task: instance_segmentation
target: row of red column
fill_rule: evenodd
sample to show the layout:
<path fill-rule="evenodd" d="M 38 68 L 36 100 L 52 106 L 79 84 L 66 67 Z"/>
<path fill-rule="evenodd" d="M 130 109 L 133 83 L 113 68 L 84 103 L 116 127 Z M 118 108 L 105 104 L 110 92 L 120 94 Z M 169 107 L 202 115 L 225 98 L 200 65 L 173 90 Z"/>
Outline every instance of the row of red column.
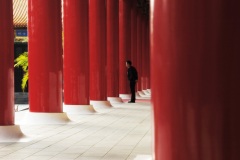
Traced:
<path fill-rule="evenodd" d="M 129 93 L 129 87 L 127 83 L 125 63 L 127 59 L 131 59 L 131 55 L 137 55 L 137 47 L 143 47 L 142 45 L 131 47 L 131 31 L 136 31 L 136 29 L 131 27 L 131 19 L 129 18 L 131 15 L 131 4 L 129 1 L 121 0 L 113 0 L 104 2 L 91 0 L 89 1 L 89 31 L 85 30 L 79 31 L 80 26 L 77 30 L 71 29 L 68 31 L 67 26 L 73 25 L 77 22 L 70 24 L 66 20 L 64 24 L 64 35 L 68 36 L 68 32 L 84 32 L 85 34 L 89 33 L 89 51 L 90 59 L 88 59 L 90 71 L 90 100 L 107 100 L 107 97 L 118 97 L 120 92 L 120 94 Z M 73 87 L 77 85 L 68 85 L 71 78 L 67 74 L 71 73 L 65 69 L 66 75 L 65 75 L 66 79 L 64 84 L 65 88 L 64 91 L 67 97 L 74 97 L 72 92 L 70 95 L 68 92 Z M 71 15 L 67 15 L 67 8 L 70 8 L 72 15 L 76 15 L 71 7 L 73 5 L 77 6 L 75 1 L 71 2 L 67 1 L 64 3 L 65 11 L 64 15 L 66 19 L 71 19 Z M 69 47 L 76 55 L 81 48 L 76 42 L 68 45 L 75 45 L 75 47 Z M 78 60 L 74 56 L 70 56 L 73 60 L 65 61 L 64 66 L 71 65 L 71 61 Z M 135 36 L 133 40 L 136 44 L 137 38 L 141 41 L 144 38 Z M 141 57 L 135 57 L 137 61 L 141 62 Z M 142 69 L 140 64 L 138 68 L 140 75 Z M 65 42 L 70 44 L 69 40 L 65 36 Z M 148 31 L 139 29 L 139 33 Z M 131 53 L 131 48 L 135 48 L 135 52 Z M 64 56 L 68 54 L 67 49 L 65 49 Z M 83 36 L 78 35 L 78 42 Z M 145 66 L 149 66 L 149 62 L 147 62 Z M 75 67 L 73 65 L 71 69 L 73 71 Z M 134 10 L 135 14 L 140 11 Z M 78 18 L 83 17 L 78 14 Z M 146 56 L 150 53 L 146 51 Z M 85 65 L 80 65 L 83 69 Z M 87 14 L 87 11 L 81 14 Z M 144 25 L 148 24 L 146 20 Z M 82 13 L 85 9 L 81 9 Z M 88 23 L 86 19 L 84 23 Z M 87 41 L 87 39 L 83 39 L 83 41 Z M 142 85 L 139 89 L 143 89 Z M 76 22 L 76 19 L 71 20 Z M 148 38 L 147 33 L 145 38 Z M 136 9 L 136 2 L 134 6 Z M 82 43 L 86 46 L 88 44 Z M 107 17 L 107 23 L 105 22 Z"/>
<path fill-rule="evenodd" d="M 132 60 L 139 72 L 139 83 L 138 90 L 147 89 L 146 80 L 148 64 L 150 63 L 145 61 L 149 59 L 149 53 L 147 48 L 148 34 L 147 29 L 148 19 L 142 16 L 140 11 L 136 5 L 136 1 L 116 0 L 64 0 L 63 7 L 64 18 L 62 26 L 61 0 L 28 0 L 28 34 L 29 40 L 28 44 L 29 60 L 29 97 L 30 113 L 63 113 L 63 97 L 65 105 L 89 105 L 90 100 L 99 101 L 107 101 L 107 97 L 119 97 L 119 94 L 124 94 L 129 93 L 129 88 L 126 73 L 127 69 L 125 65 L 126 60 Z M 13 52 L 13 20 L 12 1 L 6 0 L 0 0 L 0 49 L 1 55 L 0 62 L 0 70 L 3 75 L 1 79 L 0 88 L 1 106 L 0 119 L 0 125 L 14 125 L 14 111 Z"/>
<path fill-rule="evenodd" d="M 134 7 L 135 14 L 140 11 L 136 11 L 136 3 L 132 6 L 131 1 L 119 0 L 109 0 L 105 2 L 90 0 L 85 0 L 84 5 L 85 9 L 81 9 L 82 15 L 76 16 L 75 10 L 70 7 L 74 6 L 75 9 L 81 2 L 69 1 L 65 1 L 64 5 L 65 11 L 64 15 L 66 19 L 64 22 L 64 28 L 65 42 L 69 45 L 68 49 L 64 47 L 64 56 L 69 57 L 69 60 L 64 60 L 64 66 L 73 65 L 72 62 L 82 59 L 86 62 L 89 62 L 90 76 L 89 80 L 91 84 L 75 82 L 78 83 L 79 87 L 82 85 L 89 86 L 90 91 L 89 96 L 90 100 L 106 101 L 108 97 L 117 97 L 121 94 L 125 94 L 129 92 L 129 87 L 127 83 L 125 63 L 127 59 L 132 59 L 131 55 L 135 54 L 136 61 L 143 61 L 142 57 L 136 57 L 138 55 L 137 51 L 137 47 L 145 49 L 145 58 L 149 61 L 149 53 L 145 45 L 141 45 L 132 47 L 131 45 L 131 32 L 136 30 L 135 28 L 131 28 L 131 11 Z M 69 81 L 73 81 L 70 74 L 73 74 L 66 68 L 64 68 L 65 75 L 64 90 L 66 97 L 69 97 L 69 100 L 74 97 L 78 96 L 79 100 L 82 99 L 81 95 L 87 96 L 88 95 L 87 90 L 89 88 L 84 88 L 85 94 L 81 93 L 80 96 L 78 90 L 82 90 L 75 84 L 69 85 Z M 88 15 L 89 12 L 89 16 L 82 18 L 83 23 L 90 25 L 85 25 L 85 27 L 89 27 L 89 30 L 78 27 L 78 30 L 74 29 L 68 29 L 67 27 L 72 25 L 77 28 L 75 24 L 76 18 L 82 19 L 81 18 L 83 14 Z M 141 30 L 143 26 L 149 25 L 145 19 L 140 26 L 139 33 L 146 32 L 145 37 L 136 37 L 132 38 L 133 41 L 137 42 L 137 38 L 141 41 L 148 39 L 147 30 Z M 85 57 L 77 54 L 83 50 L 81 46 L 77 44 L 82 42 L 82 41 L 86 42 L 81 44 L 85 46 L 89 45 L 89 50 L 87 51 L 83 51 L 86 55 L 89 51 L 89 57 Z M 81 74 L 88 76 L 88 66 L 80 63 L 76 66 L 72 66 L 70 71 L 74 71 L 76 67 L 80 67 L 85 70 L 85 74 Z M 85 36 L 74 34 L 77 38 L 74 43 L 70 44 L 74 40 L 66 39 L 68 35 L 70 39 L 69 31 L 73 34 L 83 32 Z M 141 84 L 141 80 L 146 74 L 141 76 L 141 67 L 139 64 L 140 85 L 139 90 L 148 88 L 147 84 Z M 87 14 L 86 7 L 88 1 L 89 3 L 89 10 Z M 79 57 L 71 56 L 70 52 L 79 56 Z M 72 93 L 74 91 L 70 88 L 75 88 L 76 94 Z M 73 13 L 68 15 L 67 10 L 69 10 Z M 67 19 L 71 19 L 73 20 L 67 23 Z M 87 33 L 89 33 L 89 39 L 83 37 L 87 37 Z M 150 66 L 149 62 L 146 62 L 146 66 Z M 79 72 L 74 75 L 79 77 Z M 133 47 L 136 51 L 131 52 Z M 69 101 L 69 104 L 76 104 L 71 102 Z M 85 104 L 89 99 L 86 98 Z M 88 40 L 90 44 L 86 44 Z M 84 104 L 79 101 L 79 104 Z M 76 17 L 75 19 L 70 17 Z M 132 25 L 137 25 L 136 23 Z M 73 45 L 76 47 L 71 47 Z"/>
<path fill-rule="evenodd" d="M 136 65 L 140 72 L 145 74 L 145 68 L 141 57 L 145 57 L 144 50 L 151 47 L 151 80 L 154 110 L 155 160 L 203 160 L 207 159 L 216 160 L 232 160 L 239 159 L 239 136 L 240 130 L 238 126 L 240 120 L 239 111 L 240 72 L 239 67 L 239 55 L 240 49 L 239 42 L 240 32 L 239 28 L 240 22 L 238 16 L 240 12 L 239 2 L 231 1 L 219 3 L 214 0 L 202 1 L 189 1 L 184 4 L 177 0 L 168 1 L 160 0 L 151 2 L 150 39 L 152 45 L 146 44 L 146 49 L 139 47 L 145 41 L 138 38 L 144 35 L 139 34 L 143 27 L 142 16 L 131 15 L 136 18 L 137 28 L 137 54 L 131 54 L 137 60 Z M 59 0 L 29 0 L 29 50 L 30 92 L 30 112 L 62 112 L 62 72 L 61 13 Z M 13 96 L 13 55 L 12 2 L 8 0 L 0 0 L 0 50 L 1 54 L 0 63 L 0 70 L 2 74 L 0 86 L 1 108 L 0 125 L 14 125 Z M 107 55 L 102 51 L 107 49 L 104 43 L 104 46 L 97 45 L 99 51 L 88 49 L 81 51 L 82 56 L 76 58 L 90 59 L 87 55 L 94 56 L 96 61 L 99 57 L 96 52 L 103 56 Z M 91 16 L 97 18 L 97 13 L 106 14 L 100 7 L 105 1 L 101 4 L 93 0 L 89 0 L 89 10 L 95 9 Z M 97 84 L 101 84 L 98 67 L 105 67 L 109 63 L 100 60 L 101 65 L 92 63 L 94 70 L 90 79 L 98 79 Z M 80 34 L 81 41 L 88 42 L 87 38 L 95 38 L 99 41 L 105 38 L 93 33 L 89 36 L 84 37 L 85 31 L 79 31 L 80 33 L 73 32 L 73 37 Z M 85 84 L 89 70 L 80 70 L 73 78 Z M 89 25 L 99 25 L 104 28 L 105 24 L 94 19 Z M 97 93 L 90 96 L 94 98 L 102 97 L 106 93 Z M 84 85 L 81 92 L 88 90 L 88 86 Z M 65 0 L 65 7 L 72 2 Z M 84 103 L 81 98 L 81 102 L 76 100 L 76 103 Z M 90 30 L 98 28 L 89 26 Z M 127 26 L 124 19 L 122 25 Z M 86 22 L 78 22 L 81 26 Z M 72 11 L 66 9 L 66 14 Z M 74 4 L 81 3 L 76 0 Z M 87 11 L 83 9 L 80 14 Z M 75 50 L 68 54 L 74 54 Z M 95 47 L 93 42 L 90 46 Z M 86 51 L 91 53 L 85 55 Z M 72 96 L 77 93 L 73 91 Z"/>
<path fill-rule="evenodd" d="M 131 38 L 129 35 L 129 39 L 131 39 L 131 54 L 129 59 L 132 59 L 133 64 L 135 65 L 138 71 L 139 77 L 137 85 L 137 90 L 141 91 L 142 90 L 150 89 L 150 62 L 149 33 L 149 18 L 148 16 L 143 14 L 141 9 L 138 8 L 137 4 L 137 0 L 133 0 L 132 2 L 131 0 L 131 23 Z"/>
<path fill-rule="evenodd" d="M 149 55 L 145 44 L 148 38 L 146 29 L 147 21 L 143 19 L 140 12 L 137 8 L 135 3 L 123 0 L 104 0 L 65 0 L 63 4 L 64 16 L 64 24 L 62 28 L 61 13 L 61 0 L 29 0 L 28 5 L 29 67 L 29 96 L 30 112 L 62 113 L 63 109 L 62 103 L 63 99 L 62 93 L 64 89 L 64 100 L 65 104 L 77 104 L 88 105 L 90 100 L 96 100 L 105 101 L 109 97 L 117 97 L 121 94 L 129 93 L 129 88 L 127 80 L 125 61 L 131 59 L 140 73 L 138 90 L 149 88 L 145 84 L 141 84 L 141 80 L 145 78 L 146 74 L 145 67 L 141 66 L 145 59 Z M 0 69 L 4 79 L 1 79 L 0 87 L 1 106 L 4 106 L 0 118 L 0 124 L 5 125 L 13 124 L 14 120 L 14 112 L 13 107 L 14 103 L 13 80 L 13 42 L 12 1 L 1 0 L 1 12 L 0 16 L 1 20 L 0 31 L 1 52 L 2 56 Z M 64 39 L 64 48 L 62 45 L 62 38 Z M 62 37 L 62 29 L 65 35 Z M 143 31 L 145 36 L 141 36 Z M 145 65 L 149 65 L 148 61 Z"/>

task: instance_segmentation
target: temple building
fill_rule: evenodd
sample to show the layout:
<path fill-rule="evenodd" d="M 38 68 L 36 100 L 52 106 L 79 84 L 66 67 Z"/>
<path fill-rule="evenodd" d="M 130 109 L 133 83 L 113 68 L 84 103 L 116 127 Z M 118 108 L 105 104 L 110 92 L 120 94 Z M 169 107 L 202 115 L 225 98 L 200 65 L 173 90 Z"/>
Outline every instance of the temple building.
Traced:
<path fill-rule="evenodd" d="M 240 31 L 240 1 L 193 0 L 35 0 L 0 0 L 0 142 L 0 159 L 20 160 L 18 159 L 34 160 L 43 159 L 60 160 L 77 159 L 86 160 L 240 160 L 240 126 L 240 104 L 239 100 L 240 94 L 240 47 L 239 43 Z M 27 59 L 24 63 L 25 67 L 16 68 L 16 58 L 25 53 Z M 21 83 L 24 79 L 27 87 L 22 93 Z M 15 97 L 25 96 L 24 102 Z"/>

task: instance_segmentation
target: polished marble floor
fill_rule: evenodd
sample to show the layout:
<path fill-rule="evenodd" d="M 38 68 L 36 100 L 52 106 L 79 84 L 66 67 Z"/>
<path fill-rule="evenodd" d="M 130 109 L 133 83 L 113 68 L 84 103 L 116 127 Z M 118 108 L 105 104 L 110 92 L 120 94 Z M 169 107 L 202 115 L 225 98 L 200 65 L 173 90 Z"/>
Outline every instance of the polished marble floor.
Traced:
<path fill-rule="evenodd" d="M 134 104 L 125 103 L 121 104 L 114 104 L 112 109 L 107 109 L 95 108 L 99 113 L 90 115 L 69 114 L 68 116 L 71 120 L 71 122 L 67 124 L 49 125 L 21 125 L 21 121 L 28 110 L 25 110 L 26 106 L 19 106 L 18 110 L 23 110 L 16 112 L 16 124 L 20 124 L 22 132 L 27 135 L 26 142 L 4 143 L 0 143 L 0 159 L 7 160 L 74 160 L 148 160 L 152 160 L 151 156 L 152 154 L 152 114 L 150 100 L 144 99 L 146 100 L 139 100 Z"/>

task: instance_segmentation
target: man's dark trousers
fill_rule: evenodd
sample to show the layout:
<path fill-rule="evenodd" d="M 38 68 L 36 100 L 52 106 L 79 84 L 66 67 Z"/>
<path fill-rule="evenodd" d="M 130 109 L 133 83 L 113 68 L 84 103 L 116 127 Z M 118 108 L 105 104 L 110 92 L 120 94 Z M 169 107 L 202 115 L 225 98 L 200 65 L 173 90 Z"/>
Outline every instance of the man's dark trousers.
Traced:
<path fill-rule="evenodd" d="M 130 81 L 130 85 L 131 95 L 131 102 L 135 102 L 135 88 L 136 82 L 134 81 Z"/>

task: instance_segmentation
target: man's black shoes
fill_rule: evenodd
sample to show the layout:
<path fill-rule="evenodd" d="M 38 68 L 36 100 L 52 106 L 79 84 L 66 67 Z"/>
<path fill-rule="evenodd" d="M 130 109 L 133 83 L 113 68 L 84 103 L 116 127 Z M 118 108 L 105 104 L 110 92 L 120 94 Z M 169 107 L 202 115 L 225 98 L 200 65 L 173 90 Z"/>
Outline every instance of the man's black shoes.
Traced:
<path fill-rule="evenodd" d="M 135 103 L 135 101 L 128 101 L 128 103 Z"/>

